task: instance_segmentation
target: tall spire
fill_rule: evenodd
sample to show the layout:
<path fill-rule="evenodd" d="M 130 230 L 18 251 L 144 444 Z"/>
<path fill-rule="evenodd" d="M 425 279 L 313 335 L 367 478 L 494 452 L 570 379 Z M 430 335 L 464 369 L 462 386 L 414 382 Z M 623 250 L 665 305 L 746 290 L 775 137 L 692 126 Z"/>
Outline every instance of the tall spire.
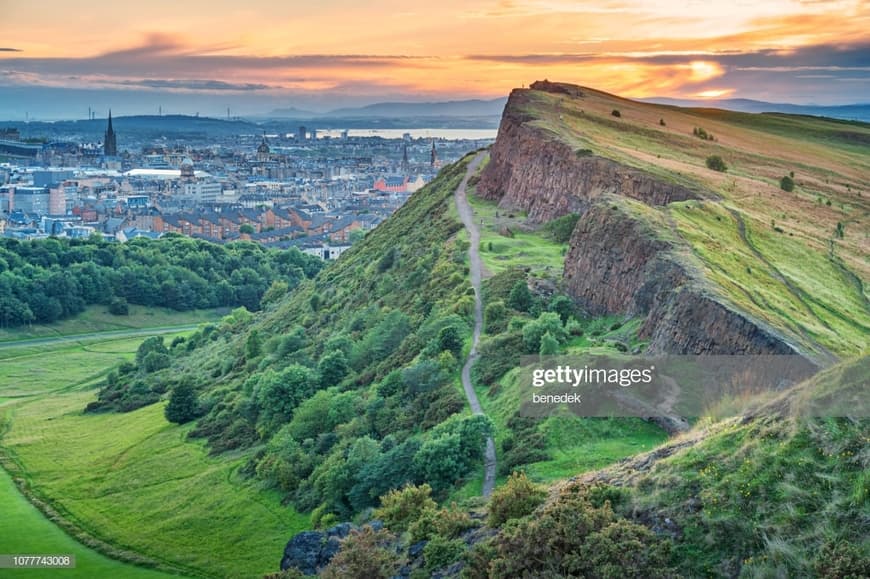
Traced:
<path fill-rule="evenodd" d="M 401 167 L 404 172 L 407 172 L 409 169 L 408 146 L 406 142 L 403 146 L 403 154 Z"/>
<path fill-rule="evenodd" d="M 435 140 L 433 138 L 430 156 L 430 164 L 432 168 L 434 168 L 436 164 L 437 158 L 436 148 L 435 144 Z"/>
<path fill-rule="evenodd" d="M 107 127 L 104 139 L 104 156 L 111 157 L 117 156 L 117 144 L 116 135 L 113 128 L 111 109 L 109 111 Z"/>

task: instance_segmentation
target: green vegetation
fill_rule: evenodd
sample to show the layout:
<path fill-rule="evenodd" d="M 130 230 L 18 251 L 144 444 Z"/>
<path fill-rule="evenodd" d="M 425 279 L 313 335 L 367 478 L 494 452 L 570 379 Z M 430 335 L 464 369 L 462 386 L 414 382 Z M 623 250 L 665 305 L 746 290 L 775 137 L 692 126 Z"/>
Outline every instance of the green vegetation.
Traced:
<path fill-rule="evenodd" d="M 788 176 L 783 176 L 780 181 L 780 187 L 783 191 L 790 192 L 794 191 L 795 183 L 792 177 Z"/>
<path fill-rule="evenodd" d="M 93 382 L 115 363 L 132 360 L 142 337 L 101 342 L 99 336 L 80 345 L 65 342 L 37 347 L 9 346 L 0 351 L 0 414 L 4 426 L 0 454 L 4 468 L 21 481 L 29 497 L 52 510 L 54 522 L 85 543 L 118 558 L 185 574 L 256 576 L 274 568 L 275 553 L 279 553 L 289 534 L 308 526 L 308 518 L 281 504 L 278 493 L 266 492 L 238 473 L 249 457 L 245 454 L 211 458 L 203 445 L 186 441 L 187 427 L 172 426 L 163 418 L 164 404 L 156 404 L 128 414 L 82 414 L 81 409 L 94 398 Z M 75 576 L 101 576 L 102 572 L 120 577 L 163 576 L 104 558 L 74 543 L 30 508 L 22 513 L 20 533 L 0 539 L 4 552 L 32 552 L 42 544 L 47 552 L 71 552 L 81 554 Z M 2 502 L 20 514 L 21 497 L 13 493 L 12 486 L 3 485 Z M 6 550 L 6 544 L 20 547 Z"/>
<path fill-rule="evenodd" d="M 9 476 L 4 470 L 0 468 L 0 510 L 3 514 L 4 529 L 15 531 L 0 533 L 0 550 L 4 553 L 48 553 L 73 555 L 76 559 L 76 568 L 62 571 L 65 576 L 78 579 L 91 579 L 95 577 L 115 577 L 121 579 L 157 579 L 175 576 L 153 570 L 146 569 L 111 559 L 77 542 L 40 513 L 18 490 Z M 36 574 L 20 571 L 21 576 Z"/>
<path fill-rule="evenodd" d="M 126 315 L 125 303 L 165 307 L 180 311 L 227 306 L 243 305 L 250 310 L 259 310 L 261 297 L 274 280 L 283 280 L 293 286 L 319 272 L 322 261 L 297 250 L 283 251 L 267 250 L 253 243 L 235 243 L 223 245 L 171 235 L 159 240 L 138 239 L 122 244 L 105 242 L 96 238 L 87 240 L 51 239 L 27 241 L 0 238 L 0 328 L 20 326 L 34 322 L 44 324 L 66 319 L 83 312 L 88 304 L 106 304 L 115 315 Z"/>
<path fill-rule="evenodd" d="M 573 228 L 570 224 L 572 218 L 576 224 L 576 217 L 566 216 L 552 225 L 545 225 L 541 230 L 533 231 L 525 224 L 526 216 L 520 212 L 500 210 L 494 202 L 484 200 L 474 195 L 469 195 L 468 200 L 475 214 L 475 220 L 479 227 L 481 236 L 480 253 L 485 269 L 494 274 L 518 267 L 529 267 L 539 276 L 553 278 L 561 275 L 568 239 Z"/>
<path fill-rule="evenodd" d="M 718 155 L 712 155 L 707 157 L 706 161 L 706 166 L 710 169 L 719 172 L 725 172 L 728 168 L 726 164 L 722 158 Z"/>

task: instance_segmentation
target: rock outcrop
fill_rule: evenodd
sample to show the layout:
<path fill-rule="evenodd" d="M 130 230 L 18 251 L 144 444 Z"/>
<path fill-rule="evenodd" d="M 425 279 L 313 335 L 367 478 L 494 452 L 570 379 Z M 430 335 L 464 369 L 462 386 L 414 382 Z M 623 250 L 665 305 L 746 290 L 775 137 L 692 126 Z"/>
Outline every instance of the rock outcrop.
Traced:
<path fill-rule="evenodd" d="M 327 565 L 339 550 L 341 541 L 349 535 L 352 530 L 358 530 L 358 527 L 350 523 L 342 523 L 323 531 L 304 531 L 297 534 L 287 543 L 280 565 L 282 571 L 295 567 L 305 575 L 316 575 Z M 375 529 L 383 528 L 378 521 L 372 524 Z"/>
<path fill-rule="evenodd" d="M 528 90 L 514 90 L 509 98 L 500 126 L 497 139 L 491 149 L 491 157 L 477 185 L 477 193 L 487 199 L 498 200 L 503 207 L 518 208 L 527 212 L 531 223 L 541 223 L 569 213 L 581 213 L 589 209 L 596 201 L 609 194 L 625 196 L 652 205 L 663 205 L 671 202 L 699 198 L 699 194 L 681 185 L 665 182 L 653 175 L 583 151 L 576 151 L 541 128 L 528 124 L 533 119 L 526 111 L 529 101 Z"/>
<path fill-rule="evenodd" d="M 636 201 L 653 208 L 676 201 L 712 197 L 607 159 L 575 151 L 552 134 L 532 123 L 530 90 L 514 90 L 508 100 L 490 160 L 477 185 L 477 194 L 500 203 L 501 208 L 526 210 L 530 223 L 541 223 L 573 212 L 581 215 L 575 227 L 564 265 L 564 281 L 567 292 L 592 315 L 621 314 L 646 318 L 640 330 L 641 337 L 648 340 L 650 354 L 790 354 L 801 353 L 774 330 L 729 304 L 679 254 L 688 252 L 663 218 Z M 582 99 L 582 89 L 554 83 L 536 84 L 532 87 Z"/>

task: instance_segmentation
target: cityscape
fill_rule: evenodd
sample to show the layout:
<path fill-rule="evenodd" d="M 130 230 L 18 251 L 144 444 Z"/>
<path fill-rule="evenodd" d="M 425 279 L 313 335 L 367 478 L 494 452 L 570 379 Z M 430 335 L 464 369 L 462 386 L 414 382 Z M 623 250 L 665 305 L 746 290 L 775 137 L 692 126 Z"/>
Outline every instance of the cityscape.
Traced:
<path fill-rule="evenodd" d="M 121 243 L 138 237 L 155 238 L 171 233 L 223 243 L 242 240 L 278 248 L 295 248 L 330 261 L 403 205 L 409 196 L 432 180 L 443 165 L 452 163 L 470 151 L 489 145 L 496 131 L 455 131 L 447 137 L 427 137 L 427 130 L 386 131 L 382 137 L 377 131 L 325 130 L 273 123 L 259 134 L 251 132 L 252 123 L 241 126 L 246 132 L 211 131 L 188 139 L 159 137 L 133 128 L 127 134 L 117 129 L 118 121 L 109 111 L 104 121 L 105 131 L 97 141 L 86 131 L 46 136 L 37 129 L 0 126 L 0 236 L 18 239 L 37 239 L 52 236 L 83 239 L 96 235 Z M 178 125 L 199 118 L 177 116 Z"/>

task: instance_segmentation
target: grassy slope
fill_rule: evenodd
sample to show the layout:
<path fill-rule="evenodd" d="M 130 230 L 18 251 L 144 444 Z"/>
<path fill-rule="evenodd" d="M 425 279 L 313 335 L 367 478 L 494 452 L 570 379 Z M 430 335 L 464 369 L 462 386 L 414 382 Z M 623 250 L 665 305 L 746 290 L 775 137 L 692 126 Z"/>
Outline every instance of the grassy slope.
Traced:
<path fill-rule="evenodd" d="M 73 555 L 76 560 L 76 568 L 53 573 L 62 573 L 64 577 L 87 579 L 95 577 L 114 577 L 120 579 L 158 579 L 173 576 L 161 572 L 142 568 L 110 559 L 89 548 L 85 547 L 66 534 L 45 517 L 21 495 L 10 477 L 4 470 L 0 469 L 0 510 L 3 514 L 3 524 L 6 529 L 15 529 L 15 533 L 7 532 L 0 534 L 0 552 L 24 554 L 62 554 Z M 20 577 L 24 578 L 45 576 L 46 570 L 20 569 L 15 571 L 3 570 L 3 577 Z"/>
<path fill-rule="evenodd" d="M 688 575 L 731 574 L 742 571 L 741 576 L 807 576 L 823 544 L 853 543 L 870 556 L 870 478 L 870 422 L 865 418 L 802 418 L 811 400 L 834 392 L 858 394 L 865 388 L 870 369 L 866 358 L 833 366 L 759 410 L 753 419 L 716 424 L 700 442 L 657 462 L 653 468 L 637 475 L 629 485 L 631 508 L 640 513 L 654 512 L 660 521 L 669 516 L 681 531 L 675 547 L 680 570 Z"/>
<path fill-rule="evenodd" d="M 108 331 L 194 324 L 204 322 L 217 321 L 225 312 L 221 310 L 199 310 L 180 312 L 163 308 L 157 308 L 135 305 L 129 305 L 129 316 L 116 316 L 109 313 L 105 305 L 90 306 L 82 313 L 72 318 L 48 325 L 39 324 L 13 329 L 0 329 L 0 342 L 14 341 L 37 338 L 96 333 Z"/>
<path fill-rule="evenodd" d="M 865 348 L 870 325 L 867 284 L 870 279 L 867 230 L 870 213 L 870 191 L 867 186 L 870 169 L 870 125 L 782 115 L 754 115 L 702 109 L 683 109 L 634 102 L 586 89 L 584 98 L 573 100 L 554 94 L 531 91 L 533 123 L 577 149 L 590 149 L 595 153 L 716 196 L 716 201 L 676 203 L 661 211 L 674 230 L 687 241 L 707 277 L 729 301 L 783 330 L 790 338 L 825 357 L 825 349 L 839 356 L 853 356 Z M 706 169 L 705 158 L 713 153 L 722 156 L 730 168 L 726 174 Z M 794 170 L 797 187 L 790 194 L 779 189 L 779 179 Z M 694 127 L 701 127 L 716 137 L 715 141 L 704 141 L 691 134 Z M 843 240 L 834 235 L 838 221 L 846 226 Z M 611 117 L 611 110 L 620 109 L 621 118 Z"/>
<path fill-rule="evenodd" d="M 53 349 L 9 349 L 0 353 L 4 358 L 0 371 L 0 407 L 7 430 L 2 439 L 3 451 L 12 459 L 6 462 L 16 475 L 24 478 L 36 496 L 48 502 L 76 527 L 114 547 L 165 563 L 170 569 L 185 568 L 196 574 L 254 576 L 273 570 L 287 536 L 307 525 L 307 518 L 280 504 L 278 497 L 241 480 L 235 471 L 248 457 L 241 455 L 210 457 L 202 444 L 185 441 L 186 428 L 168 424 L 162 414 L 163 405 L 154 405 L 129 414 L 82 415 L 81 409 L 94 398 L 93 379 L 122 359 L 130 359 L 142 337 L 80 346 L 60 345 Z M 14 504 L 16 497 L 6 496 L 4 500 Z M 29 525 L 43 524 L 31 517 Z"/>

